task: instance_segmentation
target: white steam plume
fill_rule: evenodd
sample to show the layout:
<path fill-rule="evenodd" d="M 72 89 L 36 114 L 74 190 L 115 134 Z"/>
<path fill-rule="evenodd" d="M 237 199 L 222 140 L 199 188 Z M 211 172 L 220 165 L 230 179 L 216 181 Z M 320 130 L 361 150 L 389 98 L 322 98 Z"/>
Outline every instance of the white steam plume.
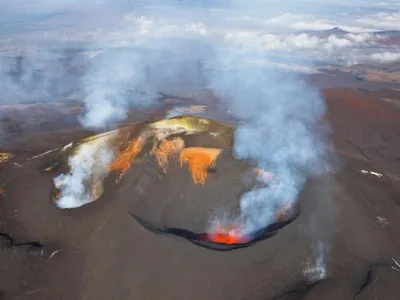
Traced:
<path fill-rule="evenodd" d="M 96 58 L 91 60 L 91 67 L 89 72 L 84 78 L 84 91 L 87 96 L 84 100 L 86 110 L 79 120 L 84 127 L 96 130 L 101 130 L 114 128 L 118 122 L 124 120 L 131 105 L 137 107 L 153 104 L 151 97 L 141 98 L 136 88 L 143 89 L 145 74 L 144 65 L 136 53 L 132 51 L 111 49 L 111 51 L 105 51 Z M 84 144 L 78 148 L 76 153 L 68 161 L 70 170 L 69 174 L 63 174 L 54 179 L 54 183 L 61 191 L 61 195 L 57 205 L 61 208 L 72 208 L 79 207 L 92 201 L 92 195 L 87 192 L 93 189 L 96 182 L 92 182 L 88 188 L 88 182 L 94 175 L 104 179 L 115 154 L 108 147 L 105 139 L 100 138 L 94 143 Z M 130 95 L 127 91 L 133 91 Z"/>
<path fill-rule="evenodd" d="M 325 257 L 325 253 L 324 246 L 322 242 L 317 243 L 317 248 L 314 255 L 315 255 L 315 262 L 308 261 L 306 262 L 306 266 L 303 272 L 304 275 L 312 282 L 323 280 L 326 276 L 327 271 L 326 270 Z"/>
<path fill-rule="evenodd" d="M 138 107 L 152 104 L 154 98 L 150 97 L 140 97 L 139 92 L 144 91 L 146 75 L 145 70 L 145 64 L 139 54 L 131 49 L 122 50 L 120 49 L 109 49 L 90 60 L 90 72 L 84 77 L 84 89 L 86 96 L 84 102 L 86 111 L 80 119 L 81 124 L 86 128 L 95 129 L 104 129 L 114 127 L 116 123 L 126 118 L 130 106 Z"/>
<path fill-rule="evenodd" d="M 240 201 L 240 207 L 241 217 L 245 224 L 245 232 L 250 234 L 265 227 L 274 222 L 278 211 L 286 206 L 294 204 L 308 176 L 322 172 L 325 168 L 323 157 L 325 150 L 323 137 L 319 128 L 319 123 L 325 112 L 325 105 L 319 94 L 293 73 L 269 68 L 259 68 L 246 65 L 246 61 L 254 58 L 255 53 L 246 50 L 236 51 L 229 47 L 218 50 L 212 65 L 218 69 L 210 72 L 210 87 L 233 113 L 245 123 L 237 128 L 235 135 L 234 154 L 237 158 L 253 161 L 259 168 L 272 171 L 278 179 L 267 187 L 254 189 L 242 195 Z"/>
<path fill-rule="evenodd" d="M 99 140 L 99 142 L 80 145 L 75 155 L 71 156 L 68 161 L 70 172 L 66 174 L 62 174 L 55 178 L 54 179 L 55 187 L 61 191 L 61 194 L 58 200 L 55 204 L 62 209 L 76 208 L 93 201 L 92 186 L 88 186 L 88 180 L 94 185 L 98 180 L 102 180 L 108 170 L 108 166 L 111 162 L 113 158 L 113 153 L 104 146 L 103 142 Z"/>
<path fill-rule="evenodd" d="M 257 59 L 258 55 L 247 47 L 243 48 L 239 51 L 228 45 L 226 47 L 217 49 L 214 59 L 210 64 L 213 68 L 209 75 L 210 87 L 219 97 L 233 114 L 243 121 L 236 130 L 234 144 L 234 154 L 237 158 L 251 161 L 260 168 L 274 173 L 275 178 L 267 187 L 261 188 L 257 187 L 241 196 L 240 203 L 240 219 L 244 224 L 244 234 L 252 236 L 277 220 L 277 213 L 287 207 L 293 207 L 308 177 L 326 172 L 327 166 L 325 145 L 327 130 L 320 125 L 325 113 L 325 104 L 319 93 L 310 86 L 297 74 L 267 66 L 261 67 L 256 67 L 247 62 Z M 325 254 L 326 256 L 325 243 L 318 235 L 313 235 L 316 244 L 315 263 L 309 265 L 304 272 L 312 281 L 321 280 L 326 276 Z"/>

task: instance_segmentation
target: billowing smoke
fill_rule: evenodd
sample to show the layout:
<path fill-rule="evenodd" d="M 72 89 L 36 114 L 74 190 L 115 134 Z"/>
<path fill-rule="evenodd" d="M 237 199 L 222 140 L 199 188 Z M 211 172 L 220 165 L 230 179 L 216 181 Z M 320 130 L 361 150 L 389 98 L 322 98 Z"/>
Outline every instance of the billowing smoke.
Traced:
<path fill-rule="evenodd" d="M 94 193 L 97 192 L 93 189 L 97 184 L 98 188 L 102 188 L 102 180 L 108 172 L 108 165 L 112 162 L 113 156 L 113 152 L 108 149 L 102 140 L 99 140 L 94 143 L 80 145 L 75 155 L 71 156 L 68 161 L 70 172 L 65 174 L 60 174 L 58 177 L 54 178 L 54 186 L 62 192 L 56 202 L 57 206 L 64 209 L 76 208 L 96 200 Z"/>
<path fill-rule="evenodd" d="M 185 83 L 192 84 L 193 81 L 198 81 L 199 74 L 193 61 L 187 62 L 181 54 L 177 54 L 168 47 L 168 43 L 162 43 L 151 40 L 140 47 L 117 48 L 106 45 L 95 45 L 102 51 L 89 60 L 87 73 L 82 79 L 83 92 L 86 96 L 84 100 L 85 112 L 80 116 L 79 120 L 83 127 L 95 130 L 105 130 L 115 128 L 119 122 L 125 120 L 130 109 L 138 110 L 156 104 L 157 91 L 166 87 L 170 89 L 181 86 Z M 87 160 L 87 154 L 96 151 L 96 145 L 87 145 L 78 149 L 73 159 L 69 161 L 70 171 L 68 175 L 62 175 L 62 179 L 68 178 L 68 182 L 61 186 L 61 202 L 66 205 L 58 205 L 63 208 L 71 208 L 80 206 L 90 201 L 83 186 L 90 177 L 93 165 L 89 162 L 84 168 L 74 162 Z M 107 159 L 114 156 L 113 152 L 104 145 L 102 149 L 102 156 L 106 158 L 92 163 L 100 168 L 103 172 L 107 172 L 111 160 Z M 59 179 L 55 179 L 56 185 Z"/>
<path fill-rule="evenodd" d="M 85 112 L 80 116 L 79 120 L 83 127 L 96 130 L 106 130 L 114 127 L 127 117 L 128 110 L 132 106 L 136 108 L 152 104 L 154 99 L 152 94 L 147 93 L 146 97 L 140 97 L 145 87 L 145 71 L 143 63 L 135 52 L 127 50 L 111 50 L 102 53 L 90 61 L 88 73 L 83 78 L 83 89 L 86 96 L 84 100 Z M 109 149 L 104 139 L 100 138 L 94 143 L 84 144 L 79 147 L 76 152 L 68 161 L 70 170 L 68 174 L 63 174 L 53 180 L 55 185 L 62 191 L 57 205 L 61 208 L 72 208 L 79 207 L 94 200 L 88 190 L 93 190 L 95 182 L 91 181 L 94 172 L 101 180 L 105 177 L 114 156 L 113 150 Z"/>
<path fill-rule="evenodd" d="M 124 49 L 109 47 L 105 45 L 97 45 L 98 48 L 103 47 L 101 53 L 89 60 L 87 73 L 82 78 L 81 84 L 85 97 L 83 103 L 86 111 L 78 118 L 83 127 L 98 131 L 114 129 L 118 123 L 126 118 L 130 108 L 140 114 L 140 109 L 157 104 L 157 90 L 168 88 L 169 90 L 187 85 L 189 86 L 200 81 L 198 60 L 193 61 L 183 56 L 191 51 L 187 49 L 176 54 L 167 44 L 150 40 L 141 47 L 128 47 Z M 62 180 L 68 178 L 68 182 L 60 186 L 62 202 L 67 205 L 58 205 L 63 208 L 70 208 L 77 207 L 90 202 L 86 192 L 82 187 L 90 177 L 93 165 L 89 162 L 84 168 L 74 162 L 87 160 L 87 153 L 95 152 L 97 146 L 89 144 L 78 149 L 69 163 L 70 170 L 68 175 L 62 175 Z M 110 163 L 109 159 L 93 161 L 96 166 L 101 165 L 100 169 L 107 172 Z M 108 151 L 106 157 L 113 157 L 114 153 L 104 145 L 102 152 Z M 55 178 L 55 185 L 59 184 L 59 179 Z M 201 53 L 197 53 L 195 57 L 200 57 Z M 188 49 L 193 49 L 189 44 Z M 178 45 L 183 47 L 185 43 Z"/>
<path fill-rule="evenodd" d="M 325 104 L 318 91 L 309 86 L 303 78 L 293 72 L 255 65 L 254 61 L 265 58 L 248 48 L 235 49 L 228 45 L 223 48 L 216 49 L 214 59 L 210 61 L 209 86 L 229 110 L 241 121 L 235 133 L 234 146 L 234 154 L 236 158 L 250 161 L 259 168 L 274 174 L 267 187 L 256 187 L 241 196 L 239 223 L 243 224 L 242 236 L 254 236 L 272 223 L 276 222 L 279 212 L 294 206 L 307 179 L 311 176 L 323 173 L 327 171 L 326 151 L 327 129 L 321 125 L 325 112 Z M 325 248 L 327 248 L 326 239 L 321 239 L 321 235 L 313 233 L 310 237 L 316 261 L 308 264 L 304 272 L 311 281 L 322 280 L 326 275 Z M 330 195 L 326 195 L 325 199 L 330 199 Z"/>
<path fill-rule="evenodd" d="M 288 205 L 293 206 L 307 178 L 324 170 L 323 156 L 325 151 L 324 139 L 319 130 L 319 123 L 325 112 L 324 103 L 317 92 L 310 87 L 294 73 L 263 67 L 258 67 L 251 64 L 251 60 L 255 58 L 257 54 L 249 50 L 242 49 L 238 51 L 229 47 L 217 50 L 215 59 L 212 63 L 214 70 L 210 72 L 210 87 L 218 96 L 230 111 L 244 123 L 237 128 L 235 135 L 234 154 L 238 159 L 249 160 L 262 169 L 267 170 L 275 174 L 275 178 L 268 187 L 254 189 L 242 195 L 240 201 L 240 211 L 245 227 L 245 231 L 250 234 L 265 227 L 276 220 L 277 212 Z"/>
<path fill-rule="evenodd" d="M 106 129 L 114 126 L 120 121 L 124 120 L 130 107 L 136 108 L 151 105 L 154 101 L 154 96 L 146 86 L 146 74 L 145 63 L 138 53 L 130 49 L 125 50 L 121 49 L 109 49 L 90 60 L 89 72 L 84 78 L 84 91 L 86 95 L 84 102 L 86 111 L 80 119 L 81 124 L 87 128 L 99 130 L 100 129 Z M 146 93 L 145 97 L 141 96 Z"/>

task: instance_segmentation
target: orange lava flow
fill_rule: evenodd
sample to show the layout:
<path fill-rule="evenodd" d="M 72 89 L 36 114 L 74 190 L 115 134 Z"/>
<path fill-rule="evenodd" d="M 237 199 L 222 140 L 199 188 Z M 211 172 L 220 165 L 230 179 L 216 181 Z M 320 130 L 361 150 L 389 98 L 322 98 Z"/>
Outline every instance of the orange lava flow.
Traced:
<path fill-rule="evenodd" d="M 200 184 L 204 185 L 206 181 L 208 173 L 207 174 L 207 169 L 215 164 L 217 158 L 222 149 L 212 148 L 190 147 L 192 148 L 186 148 L 181 151 L 180 156 L 180 162 L 182 167 L 186 163 L 192 176 L 193 182 L 196 184 Z"/>
<path fill-rule="evenodd" d="M 179 137 L 171 140 L 162 139 L 159 145 L 152 150 L 152 154 L 154 155 L 157 162 L 164 172 L 167 170 L 169 162 L 170 159 L 179 154 L 179 153 L 184 147 L 184 141 L 180 138 Z"/>
<path fill-rule="evenodd" d="M 120 174 L 119 178 L 121 178 L 131 166 L 131 165 L 133 161 L 138 155 L 142 149 L 144 145 L 146 138 L 144 137 L 140 137 L 137 139 L 132 141 L 129 147 L 122 152 L 113 162 L 110 167 L 110 171 L 118 172 L 119 170 Z"/>
<path fill-rule="evenodd" d="M 218 221 L 216 227 L 216 228 L 207 234 L 207 240 L 215 243 L 224 244 L 240 244 L 244 243 L 249 242 L 249 238 L 243 235 L 242 232 L 242 226 L 236 226 L 232 225 L 228 226 L 225 228 L 222 227 Z"/>

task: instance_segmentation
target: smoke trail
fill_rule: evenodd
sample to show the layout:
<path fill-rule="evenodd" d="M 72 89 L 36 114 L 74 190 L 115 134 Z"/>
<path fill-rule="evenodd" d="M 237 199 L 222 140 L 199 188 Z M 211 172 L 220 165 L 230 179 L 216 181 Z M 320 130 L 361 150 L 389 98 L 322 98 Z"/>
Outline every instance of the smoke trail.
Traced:
<path fill-rule="evenodd" d="M 0 97 L 2 104 L 23 103 L 29 101 L 33 101 L 45 98 L 51 84 L 49 81 L 49 76 L 45 76 L 52 72 L 52 68 L 57 68 L 56 60 L 49 56 L 47 51 L 44 53 L 37 53 L 33 58 L 24 56 L 10 57 L 4 56 L 0 57 L 0 74 L 1 78 L 0 85 Z"/>
<path fill-rule="evenodd" d="M 325 278 L 326 276 L 325 252 L 323 243 L 319 242 L 316 249 L 315 254 L 316 259 L 314 263 L 309 261 L 306 263 L 306 267 L 303 272 L 304 275 L 309 278 L 310 281 L 313 282 L 319 281 Z"/>
<path fill-rule="evenodd" d="M 9 55 L 0 55 L 0 104 L 15 104 L 26 103 L 58 101 L 78 90 L 80 86 L 80 79 L 82 75 L 82 70 L 84 66 L 84 57 L 77 55 L 72 50 L 66 49 L 61 50 L 39 47 L 31 47 L 33 48 L 23 49 Z"/>
<path fill-rule="evenodd" d="M 245 225 L 245 231 L 249 234 L 265 227 L 274 221 L 277 212 L 286 205 L 293 205 L 297 199 L 300 190 L 309 176 L 324 171 L 324 139 L 318 129 L 319 123 L 325 112 L 324 103 L 317 93 L 309 87 L 295 73 L 279 71 L 275 69 L 251 65 L 250 61 L 257 55 L 249 49 L 242 49 L 238 51 L 227 47 L 217 49 L 215 59 L 211 62 L 215 69 L 210 72 L 210 87 L 233 113 L 245 123 L 237 128 L 235 135 L 234 154 L 237 158 L 251 161 L 262 169 L 268 170 L 275 174 L 278 180 L 274 181 L 267 187 L 259 189 L 254 189 L 242 195 L 240 201 L 240 213 Z"/>
<path fill-rule="evenodd" d="M 68 98 L 72 99 L 80 93 L 80 79 L 84 71 L 84 57 L 76 54 L 76 50 L 34 46 L 20 48 L 14 47 L 0 54 L 0 144 L 6 144 L 13 141 L 14 137 L 21 137 L 30 132 L 49 128 L 48 123 L 58 121 L 60 125 L 76 123 L 76 117 L 65 113 L 64 107 L 76 105 L 77 103 L 64 101 Z"/>
<path fill-rule="evenodd" d="M 137 108 L 150 105 L 154 103 L 154 95 L 146 87 L 146 66 L 139 54 L 130 49 L 123 50 L 115 49 L 109 49 L 102 53 L 97 57 L 91 60 L 90 67 L 90 72 L 84 77 L 84 89 L 86 97 L 84 101 L 86 111 L 80 119 L 81 124 L 86 128 L 95 129 L 105 129 L 116 126 L 116 123 L 126 118 L 130 106 Z M 139 92 L 147 92 L 146 97 L 141 97 Z"/>

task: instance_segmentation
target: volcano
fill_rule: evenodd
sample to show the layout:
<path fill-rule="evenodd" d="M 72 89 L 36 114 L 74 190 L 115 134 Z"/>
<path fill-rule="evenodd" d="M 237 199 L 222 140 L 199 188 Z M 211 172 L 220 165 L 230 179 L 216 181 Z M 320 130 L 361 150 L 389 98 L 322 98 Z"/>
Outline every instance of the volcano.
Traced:
<path fill-rule="evenodd" d="M 277 208 L 275 222 L 250 236 L 240 236 L 239 199 L 244 191 L 266 185 L 280 178 L 273 169 L 259 170 L 249 162 L 235 159 L 231 149 L 235 137 L 231 126 L 209 120 L 213 128 L 191 134 L 174 133 L 166 137 L 149 135 L 141 151 L 137 152 L 132 144 L 143 130 L 158 122 L 158 126 L 179 122 L 179 118 L 166 120 L 163 113 L 132 114 L 131 122 L 155 117 L 152 121 L 134 123 L 100 135 L 77 128 L 59 129 L 62 124 L 51 132 L 37 132 L 29 138 L 15 137 L 12 144 L 0 150 L 0 202 L 2 218 L 0 222 L 0 265 L 2 270 L 0 298 L 13 299 L 168 299 L 368 299 L 398 299 L 398 272 L 391 267 L 398 268 L 391 258 L 400 263 L 398 234 L 400 230 L 399 206 L 400 192 L 399 156 L 400 150 L 398 135 L 400 128 L 398 107 L 380 99 L 399 98 L 399 91 L 326 90 L 329 117 L 334 130 L 334 151 L 340 156 L 339 169 L 333 174 L 308 179 L 298 198 L 299 208 Z M 94 168 L 96 177 L 88 177 L 83 186 L 88 202 L 70 210 L 58 207 L 54 179 L 70 170 L 68 163 L 82 144 L 100 146 L 96 139 L 106 141 L 111 149 L 117 149 L 106 168 Z M 321 239 L 325 244 L 326 279 L 320 280 L 317 244 Z M 200 126 L 210 126 L 195 118 L 181 117 L 186 129 L 193 120 Z M 205 183 L 193 181 L 203 178 L 191 170 L 206 170 Z M 207 162 L 207 168 L 191 168 L 189 162 Z M 129 165 L 124 174 L 122 160 L 117 160 L 124 153 Z M 42 128 L 52 128 L 52 123 L 45 123 Z M 227 131 L 218 135 L 218 127 Z M 94 158 L 102 153 L 94 151 Z"/>
<path fill-rule="evenodd" d="M 274 180 L 273 174 L 265 170 L 260 170 L 248 162 L 235 159 L 232 150 L 234 138 L 234 127 L 212 120 L 190 116 L 181 116 L 173 118 L 129 124 L 119 129 L 74 142 L 47 155 L 51 161 L 43 166 L 43 171 L 55 173 L 54 185 L 50 197 L 51 201 L 61 209 L 77 208 L 95 201 L 102 201 L 103 196 L 110 201 L 124 201 L 131 216 L 140 224 L 154 233 L 179 236 L 202 247 L 222 251 L 246 247 L 275 234 L 277 230 L 294 220 L 298 213 L 298 208 L 285 206 L 276 208 L 276 222 L 255 232 L 244 232 L 240 218 L 239 201 L 242 194 L 251 189 L 267 185 Z"/>

